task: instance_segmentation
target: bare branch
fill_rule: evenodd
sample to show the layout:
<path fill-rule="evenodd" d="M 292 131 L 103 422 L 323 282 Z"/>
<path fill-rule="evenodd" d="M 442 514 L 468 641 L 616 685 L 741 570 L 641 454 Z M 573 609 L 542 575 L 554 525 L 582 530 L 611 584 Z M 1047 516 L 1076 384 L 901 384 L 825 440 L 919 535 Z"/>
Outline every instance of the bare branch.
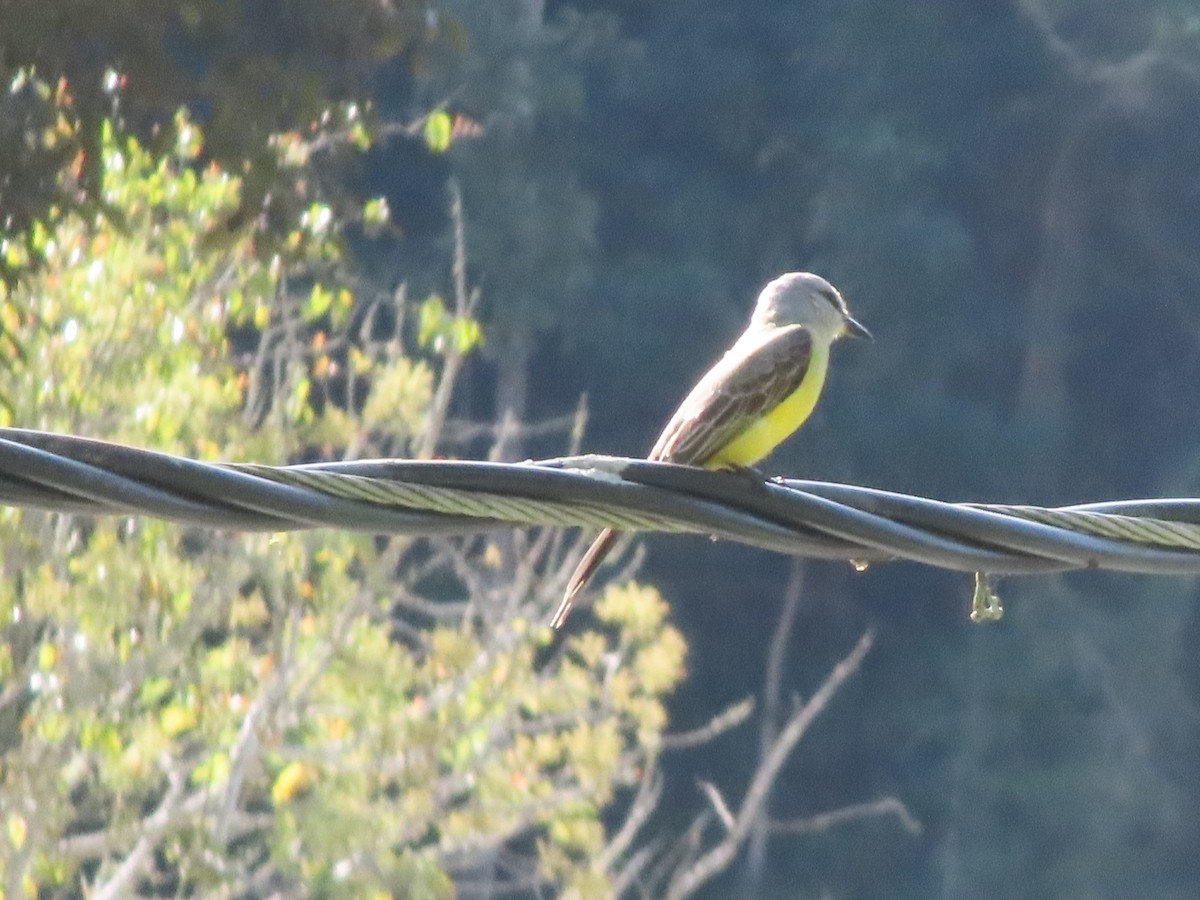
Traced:
<path fill-rule="evenodd" d="M 470 605 L 465 601 L 438 601 L 428 600 L 403 589 L 397 591 L 392 598 L 393 602 L 396 606 L 409 612 L 425 616 L 437 622 L 460 620 Z"/>
<path fill-rule="evenodd" d="M 510 426 L 504 419 L 494 422 L 452 419 L 448 419 L 444 425 L 440 443 L 444 446 L 461 446 L 486 438 L 494 442 L 499 440 L 502 431 Z M 577 416 L 573 413 L 548 418 L 534 422 L 521 423 L 518 427 L 520 436 L 526 438 L 573 433 Z M 573 454 L 576 450 L 572 448 L 569 452 Z"/>
<path fill-rule="evenodd" d="M 663 791 L 664 780 L 656 765 L 651 763 L 643 774 L 638 788 L 625 819 L 620 828 L 604 849 L 600 857 L 601 868 L 609 869 L 620 856 L 625 853 L 642 827 L 656 808 Z"/>
<path fill-rule="evenodd" d="M 224 845 L 229 836 L 229 828 L 238 807 L 246 774 L 253 761 L 257 761 L 260 749 L 259 730 L 263 718 L 268 715 L 277 704 L 286 682 L 285 674 L 280 672 L 254 697 L 239 729 L 237 737 L 229 753 L 230 765 L 222 805 L 213 828 L 213 836 L 218 845 Z"/>
<path fill-rule="evenodd" d="M 449 342 L 442 370 L 422 433 L 416 445 L 416 457 L 422 459 L 431 459 L 447 415 L 454 388 L 466 354 L 453 342 Z M 454 230 L 454 261 L 452 267 L 455 315 L 461 318 L 472 318 L 480 302 L 479 288 L 469 289 L 466 280 L 465 226 L 461 190 L 456 180 L 450 179 L 451 200 L 450 209 Z"/>
<path fill-rule="evenodd" d="M 855 820 L 894 814 L 908 833 L 919 836 L 923 831 L 923 825 L 910 812 L 900 799 L 893 797 L 885 797 L 877 800 L 854 804 L 804 818 L 784 821 L 775 821 L 768 823 L 768 829 L 771 834 L 810 834 L 823 832 Z"/>
<path fill-rule="evenodd" d="M 874 639 L 874 630 L 867 630 L 850 653 L 837 664 L 815 694 L 791 716 L 755 773 L 750 786 L 734 820 L 733 827 L 720 842 L 702 855 L 693 864 L 672 876 L 666 895 L 669 900 L 683 900 L 728 867 L 760 815 L 779 772 L 792 751 L 816 718 L 826 707 L 841 687 L 859 668 Z"/>
<path fill-rule="evenodd" d="M 734 817 L 716 786 L 707 781 L 698 780 L 697 785 L 706 796 L 713 808 L 718 818 L 724 826 L 727 833 L 732 833 L 735 828 Z"/>
<path fill-rule="evenodd" d="M 110 877 L 96 885 L 92 896 L 101 900 L 112 900 L 129 894 L 130 885 L 144 869 L 161 837 L 179 821 L 187 778 L 183 767 L 175 765 L 171 759 L 164 756 L 162 763 L 166 770 L 168 786 L 156 810 L 137 825 L 139 836 L 134 846 Z M 79 858 L 98 857 L 111 853 L 117 840 L 108 830 L 65 838 L 60 842 L 59 851 L 67 855 L 75 855 Z M 201 793 L 192 795 L 191 801 L 203 801 L 207 798 Z"/>
<path fill-rule="evenodd" d="M 660 842 L 652 841 L 631 857 L 628 862 L 614 877 L 612 887 L 613 897 L 621 897 L 629 889 L 658 852 Z M 643 889 L 640 893 L 645 897 L 651 896 Z"/>
<path fill-rule="evenodd" d="M 657 885 L 668 880 L 667 872 L 674 872 L 668 879 L 672 882 L 692 868 L 700 855 L 704 833 L 713 819 L 712 810 L 705 809 L 695 817 L 689 827 L 663 856 L 648 877 L 648 884 Z"/>
<path fill-rule="evenodd" d="M 790 637 L 800 605 L 802 595 L 805 570 L 805 560 L 796 557 L 790 568 L 789 579 L 784 592 L 784 603 L 770 643 L 767 660 L 764 693 L 764 712 L 761 735 L 761 747 L 764 754 L 775 737 L 784 669 Z"/>
<path fill-rule="evenodd" d="M 788 581 L 784 591 L 784 601 L 768 650 L 763 701 L 763 715 L 760 726 L 759 745 L 759 759 L 766 757 L 778 733 L 783 678 L 789 640 L 800 608 L 806 565 L 804 559 L 796 558 L 791 563 Z M 763 815 L 756 821 L 748 838 L 746 872 L 752 882 L 761 873 L 765 860 L 767 841 L 767 816 Z"/>
<path fill-rule="evenodd" d="M 704 725 L 696 729 L 662 736 L 660 745 L 663 750 L 674 750 L 689 749 L 706 743 L 743 723 L 753 712 L 755 705 L 754 697 L 746 697 L 717 714 Z"/>

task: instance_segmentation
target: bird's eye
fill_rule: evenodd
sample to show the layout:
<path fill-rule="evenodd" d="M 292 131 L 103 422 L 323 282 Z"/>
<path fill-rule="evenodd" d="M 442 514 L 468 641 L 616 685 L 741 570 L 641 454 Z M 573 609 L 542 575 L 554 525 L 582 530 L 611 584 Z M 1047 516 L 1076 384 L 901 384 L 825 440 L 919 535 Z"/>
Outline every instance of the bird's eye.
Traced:
<path fill-rule="evenodd" d="M 829 304 L 839 311 L 842 309 L 842 302 L 836 291 L 830 288 L 820 290 L 820 296 L 826 300 Z"/>

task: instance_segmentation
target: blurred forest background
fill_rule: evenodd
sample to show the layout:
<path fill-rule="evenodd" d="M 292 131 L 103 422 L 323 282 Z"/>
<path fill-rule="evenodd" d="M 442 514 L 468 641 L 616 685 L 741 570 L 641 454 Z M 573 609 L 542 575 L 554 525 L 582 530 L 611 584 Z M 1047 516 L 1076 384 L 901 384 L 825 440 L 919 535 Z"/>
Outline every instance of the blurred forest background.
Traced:
<path fill-rule="evenodd" d="M 586 396 L 585 451 L 641 455 L 684 393 L 741 328 L 758 287 L 782 270 L 815 270 L 838 286 L 877 341 L 838 349 L 815 417 L 763 465 L 771 473 L 841 480 L 949 499 L 1049 504 L 1200 492 L 1200 4 L 1192 0 L 859 0 L 747 0 L 456 0 L 54 3 L 7 0 L 1 17 L 0 173 L 8 419 L 197 455 L 274 462 L 317 455 L 366 452 L 517 459 L 566 453 L 575 409 Z M 584 669 L 560 677 L 628 742 L 610 753 L 633 767 L 604 778 L 568 758 L 588 736 L 509 758 L 503 779 L 575 777 L 560 804 L 495 822 L 486 802 L 462 827 L 499 837 L 447 843 L 439 797 L 427 798 L 422 826 L 381 824 L 372 851 L 336 846 L 319 821 L 353 822 L 363 807 L 338 806 L 335 791 L 285 828 L 263 817 L 320 783 L 345 723 L 314 739 L 303 702 L 272 727 L 309 756 L 263 755 L 262 770 L 239 770 L 234 749 L 200 778 L 260 781 L 258 798 L 227 792 L 245 825 L 179 831 L 169 843 L 70 841 L 118 814 L 147 824 L 199 769 L 164 769 L 126 800 L 134 774 L 103 776 L 105 751 L 119 769 L 143 735 L 98 733 L 106 714 L 38 732 L 55 667 L 80 644 L 33 577 L 97 538 L 80 524 L 59 554 L 35 555 L 27 519 L 6 525 L 5 582 L 14 622 L 40 597 L 40 629 L 7 628 L 0 741 L 10 895 L 85 896 L 88 884 L 134 884 L 143 895 L 342 896 L 339 879 L 369 856 L 360 890 L 417 896 L 535 896 L 556 884 L 590 897 L 637 886 L 636 872 L 598 851 L 626 820 L 631 772 L 662 771 L 662 798 L 634 846 L 672 843 L 708 802 L 701 781 L 741 797 L 790 697 L 809 698 L 868 627 L 875 645 L 789 758 L 768 800 L 770 817 L 783 822 L 892 797 L 912 816 L 862 815 L 835 826 L 752 837 L 702 897 L 1194 897 L 1200 895 L 1200 600 L 1194 579 L 1078 575 L 1001 581 L 1007 614 L 998 626 L 969 623 L 970 580 L 901 563 L 858 572 L 689 538 L 651 538 L 637 579 L 660 589 L 689 650 L 681 681 L 673 643 L 640 694 L 586 695 Z M 255 416 L 240 394 L 212 434 L 137 432 L 120 413 L 141 400 L 116 393 L 101 417 L 77 396 L 47 425 L 44 388 L 56 312 L 34 306 L 60 288 L 62 227 L 99 253 L 136 227 L 142 203 L 112 188 L 107 127 L 177 160 L 170 172 L 229 172 L 237 188 L 177 212 L 200 284 L 230 302 L 228 255 L 255 288 L 208 336 L 228 343 L 230 384 L 257 372 L 273 385 Z M 529 565 L 533 537 L 447 551 L 449 577 L 418 549 L 339 545 L 321 564 L 352 578 L 377 552 L 434 605 L 470 585 L 499 598 L 522 572 L 528 622 L 544 613 L 569 562 L 551 554 Z M 360 366 L 372 388 L 348 388 L 319 347 L 301 360 L 311 379 L 274 418 L 292 383 L 259 365 L 281 308 L 308 334 L 331 335 L 382 309 L 415 361 L 402 372 Z M 424 648 L 391 668 L 345 679 L 406 679 L 397 703 L 434 693 L 447 672 L 475 679 L 471 655 L 507 627 L 497 612 L 478 646 L 429 648 L 418 629 L 394 626 L 390 648 Z M 188 743 L 202 699 L 162 686 L 128 688 L 160 716 L 155 755 Z M 657 733 L 695 729 L 747 695 L 761 698 L 756 718 L 699 746 L 656 757 Z M 285 636 L 246 612 L 234 625 L 195 627 L 211 651 L 239 634 L 278 664 Z M 31 763 L 65 740 L 98 756 L 62 753 L 60 780 L 36 785 Z M 252 717 L 236 710 L 204 739 L 244 751 Z M 547 704 L 525 662 L 489 669 L 483 685 L 522 670 L 523 712 Z M 58 833 L 32 823 L 38 790 L 62 793 Z M 457 804 L 477 776 L 466 751 L 449 761 Z M 387 780 L 353 787 L 365 804 L 397 799 L 406 788 Z M 372 332 L 356 352 L 383 368 L 396 347 Z M 768 677 L 767 651 L 786 608 L 786 654 Z M 470 744 L 470 704 L 438 721 Z M 398 416 L 417 410 L 427 425 L 388 432 L 392 399 Z M 495 875 L 517 854 L 541 861 L 510 880 Z M 307 610 L 315 580 L 277 588 Z M 240 572 L 229 594 L 245 599 L 263 572 Z M 405 717 L 371 737 L 393 754 Z M 619 646 L 650 646 L 653 638 L 628 626 Z M 316 709 L 352 703 L 342 682 Z M 186 147 L 191 122 L 204 133 L 203 147 Z"/>

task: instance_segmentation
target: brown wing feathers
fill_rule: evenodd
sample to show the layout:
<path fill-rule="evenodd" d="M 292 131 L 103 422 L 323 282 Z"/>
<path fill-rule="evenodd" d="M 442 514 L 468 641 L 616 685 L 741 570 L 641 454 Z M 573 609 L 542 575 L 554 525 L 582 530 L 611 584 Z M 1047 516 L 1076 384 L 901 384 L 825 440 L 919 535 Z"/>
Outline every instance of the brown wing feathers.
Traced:
<path fill-rule="evenodd" d="M 780 403 L 800 385 L 811 359 L 812 341 L 810 333 L 803 326 L 793 325 L 776 329 L 756 346 L 744 351 L 737 345 L 706 374 L 682 403 L 656 442 L 648 459 L 702 466 L 757 418 Z M 616 541 L 618 534 L 611 529 L 604 529 L 590 547 L 570 578 L 564 597 L 550 622 L 557 632 L 566 621 L 577 597 Z"/>

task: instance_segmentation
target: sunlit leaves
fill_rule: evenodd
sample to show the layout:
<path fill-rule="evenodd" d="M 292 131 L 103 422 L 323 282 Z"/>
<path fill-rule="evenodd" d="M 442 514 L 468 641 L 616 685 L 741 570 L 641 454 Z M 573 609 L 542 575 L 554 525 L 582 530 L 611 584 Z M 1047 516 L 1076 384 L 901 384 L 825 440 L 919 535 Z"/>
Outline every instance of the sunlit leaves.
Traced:
<path fill-rule="evenodd" d="M 409 434 L 422 421 L 428 410 L 435 373 L 424 362 L 402 357 L 375 368 L 373 390 L 362 410 L 362 420 L 367 427 L 398 435 Z"/>
<path fill-rule="evenodd" d="M 443 110 L 435 110 L 428 115 L 425 122 L 423 133 L 425 142 L 430 151 L 434 153 L 442 153 L 449 149 L 451 141 L 453 122 L 449 114 Z"/>
<path fill-rule="evenodd" d="M 179 766 L 190 783 L 211 788 L 228 779 L 231 747 L 258 686 L 270 673 L 266 654 L 237 632 L 266 630 L 261 594 L 239 592 L 253 560 L 234 539 L 206 537 L 181 554 L 180 530 L 166 523 L 105 520 L 91 524 L 7 511 L 0 518 L 0 545 L 14 578 L 5 579 L 2 666 L 6 677 L 29 685 L 28 702 L 8 709 L 23 714 L 18 746 L 8 747 L 0 807 L 36 812 L 37 877 L 58 884 L 70 879 L 79 859 L 53 856 L 54 844 L 73 821 L 103 821 L 116 835 L 154 806 L 170 767 Z M 67 211 L 0 239 L 13 280 L 6 285 L 1 316 L 14 346 L 29 346 L 27 358 L 0 373 L 0 386 L 21 425 L 95 434 L 193 456 L 258 456 L 240 413 L 245 385 L 231 365 L 226 333 L 232 318 L 248 318 L 265 329 L 285 267 L 256 256 L 250 232 L 216 246 L 205 235 L 239 202 L 240 182 L 214 166 L 191 167 L 204 138 L 182 113 L 168 154 L 156 156 L 109 125 L 101 133 L 104 211 L 83 216 Z M 276 592 L 299 593 L 284 574 L 270 579 Z M 286 397 L 307 412 L 302 381 Z M 26 620 L 42 635 L 34 644 L 20 639 Z M 278 454 L 279 436 L 262 435 L 264 448 Z M 309 251 L 304 241 L 286 265 L 295 267 Z M 332 292 L 334 308 L 348 305 L 341 290 Z M 74 808 L 62 786 L 80 798 Z"/>
<path fill-rule="evenodd" d="M 6 766 L 0 808 L 22 811 L 0 843 L 0 868 L 25 865 L 32 878 L 67 893 L 102 885 L 173 790 L 187 797 L 156 834 L 154 865 L 195 895 L 229 894 L 247 872 L 270 868 L 270 881 L 332 896 L 453 896 L 448 859 L 501 848 L 510 838 L 540 847 L 537 876 L 591 896 L 603 896 L 608 876 L 586 860 L 604 843 L 603 806 L 630 777 L 631 760 L 653 752 L 663 722 L 662 697 L 682 675 L 682 641 L 663 624 L 665 607 L 653 592 L 617 591 L 600 608 L 616 639 L 591 632 L 573 643 L 560 671 L 538 674 L 532 668 L 536 601 L 484 622 L 472 616 L 411 624 L 392 610 L 398 596 L 416 593 L 433 609 L 472 574 L 484 571 L 499 589 L 467 588 L 480 610 L 511 601 L 498 545 L 383 540 L 351 533 L 228 535 L 148 520 L 80 520 L 0 510 L 0 550 L 13 577 L 0 580 L 0 672 L 3 682 L 29 686 L 22 702 L 1 710 Z M 270 256 L 256 252 L 254 222 L 226 227 L 246 185 L 215 166 L 196 167 L 204 135 L 182 114 L 162 156 L 110 128 L 103 134 L 105 211 L 86 217 L 66 211 L 20 234 L 0 237 L 19 275 L 0 299 L 0 321 L 28 350 L 28 360 L 0 374 L 22 425 L 99 435 L 194 457 L 281 461 L 305 451 L 334 454 L 363 435 L 402 442 L 425 427 L 445 362 L 480 346 L 480 325 L 432 294 L 393 335 L 372 343 L 351 332 L 352 291 L 313 275 L 337 254 L 341 223 L 330 205 L 310 204 L 288 224 L 289 246 Z M 445 553 L 428 596 L 409 571 Z M 79 834 L 103 846 L 104 851 L 65 853 L 64 841 Z M 329 402 L 343 381 L 357 387 L 353 402 Z M 420 358 L 405 354 L 402 342 L 416 337 Z M 616 655 L 635 668 L 610 673 Z"/>
<path fill-rule="evenodd" d="M 444 301 L 438 294 L 432 294 L 422 303 L 419 310 L 418 339 L 420 346 L 431 349 L 440 354 L 450 353 L 467 353 L 481 344 L 483 339 L 482 329 L 478 322 L 472 318 L 455 315 L 448 310 Z"/>
<path fill-rule="evenodd" d="M 328 312 L 333 303 L 334 297 L 333 291 L 321 284 L 314 284 L 310 293 L 308 302 L 304 310 L 305 317 L 310 320 L 316 320 Z"/>
<path fill-rule="evenodd" d="M 377 197 L 369 200 L 364 204 L 363 211 L 364 224 L 370 233 L 376 232 L 390 221 L 391 213 L 387 199 L 383 197 Z"/>
<path fill-rule="evenodd" d="M 287 803 L 306 790 L 314 783 L 318 776 L 316 768 L 303 762 L 293 761 L 284 767 L 276 777 L 271 789 L 271 798 L 275 804 L 280 805 Z"/>
<path fill-rule="evenodd" d="M 302 168 L 310 162 L 312 148 L 310 143 L 300 134 L 294 131 L 290 131 L 271 137 L 271 144 L 277 150 L 279 164 L 286 168 Z"/>
<path fill-rule="evenodd" d="M 12 846 L 18 850 L 22 849 L 28 836 L 28 825 L 24 817 L 14 813 L 9 815 L 7 821 L 7 836 Z"/>

